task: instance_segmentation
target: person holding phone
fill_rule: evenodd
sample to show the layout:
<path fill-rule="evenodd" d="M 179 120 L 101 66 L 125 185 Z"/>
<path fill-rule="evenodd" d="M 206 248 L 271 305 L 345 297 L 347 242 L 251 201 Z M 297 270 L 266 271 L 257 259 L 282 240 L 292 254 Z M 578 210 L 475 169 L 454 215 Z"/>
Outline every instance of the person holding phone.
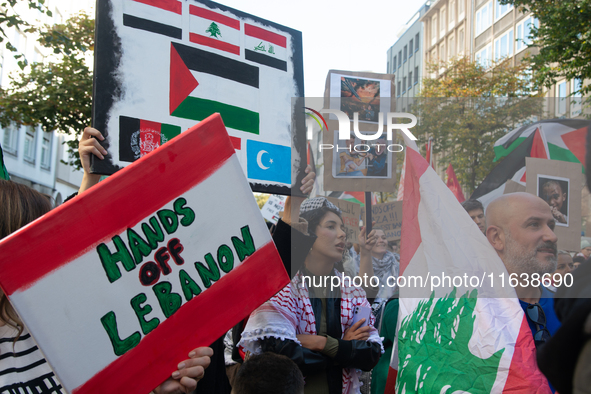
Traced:
<path fill-rule="evenodd" d="M 336 268 L 341 261 L 346 243 L 346 237 L 340 210 L 324 197 L 317 197 L 302 202 L 299 212 L 307 222 L 307 230 L 315 240 L 304 261 L 304 265 L 285 288 L 252 313 L 243 333 L 240 345 L 249 352 L 257 354 L 268 351 L 288 356 L 299 366 L 306 379 L 304 393 L 359 393 L 359 377 L 362 370 L 369 371 L 374 367 L 383 351 L 381 340 L 373 324 L 375 319 L 369 314 L 369 321 L 364 318 L 354 323 L 354 311 L 356 307 L 370 307 L 363 289 L 354 287 L 343 280 L 334 288 L 332 278 L 344 278 Z"/>

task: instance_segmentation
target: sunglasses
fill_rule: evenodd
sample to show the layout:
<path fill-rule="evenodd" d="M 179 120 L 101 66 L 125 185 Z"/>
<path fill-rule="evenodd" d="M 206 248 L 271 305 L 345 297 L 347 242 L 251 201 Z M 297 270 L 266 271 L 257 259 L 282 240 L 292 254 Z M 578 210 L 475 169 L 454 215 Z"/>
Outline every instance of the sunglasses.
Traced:
<path fill-rule="evenodd" d="M 545 328 L 546 324 L 546 317 L 542 308 L 538 303 L 528 305 L 526 312 L 527 317 L 536 325 L 537 330 L 534 334 L 534 340 L 536 347 L 545 343 L 550 339 L 550 335 L 549 331 Z"/>

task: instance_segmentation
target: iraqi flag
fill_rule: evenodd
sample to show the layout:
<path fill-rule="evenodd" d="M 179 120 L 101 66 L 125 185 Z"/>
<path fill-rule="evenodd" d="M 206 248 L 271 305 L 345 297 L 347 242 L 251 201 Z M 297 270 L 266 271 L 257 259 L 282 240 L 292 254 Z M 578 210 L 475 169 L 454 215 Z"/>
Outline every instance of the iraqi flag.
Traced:
<path fill-rule="evenodd" d="M 0 241 L 0 285 L 16 309 L 68 393 L 148 393 L 167 378 L 192 349 L 212 343 L 288 283 L 289 279 L 260 212 L 220 117 L 215 114 L 151 153 L 141 158 L 81 195 Z"/>
<path fill-rule="evenodd" d="M 283 71 L 287 71 L 287 37 L 282 34 L 246 23 L 244 24 L 245 41 L 245 59 Z"/>
<path fill-rule="evenodd" d="M 551 393 L 547 381 L 537 368 L 534 341 L 525 316 L 513 289 L 508 286 L 488 282 L 489 276 L 498 279 L 501 274 L 508 275 L 504 265 L 492 247 L 450 191 L 419 153 L 416 144 L 405 137 L 407 164 L 406 169 L 401 244 L 399 328 L 391 363 L 386 393 L 461 393 Z M 464 283 L 436 283 L 445 275 L 451 278 L 467 276 L 470 280 Z M 424 279 L 425 286 L 419 286 L 417 277 Z M 479 284 L 471 278 L 478 278 Z"/>
<path fill-rule="evenodd" d="M 489 174 L 472 194 L 471 199 L 477 199 L 482 202 L 485 207 L 493 200 L 504 193 L 505 184 L 508 180 L 512 180 L 525 186 L 526 178 L 526 157 L 530 157 L 548 159 L 548 154 L 542 133 L 538 127 L 533 132 L 505 157 Z"/>
<path fill-rule="evenodd" d="M 169 108 L 171 116 L 199 121 L 215 113 L 220 113 L 226 127 L 258 135 L 260 131 L 260 119 L 259 80 L 259 68 L 244 62 L 178 43 L 171 43 Z"/>
<path fill-rule="evenodd" d="M 239 20 L 221 13 L 215 12 L 205 8 L 193 5 L 190 5 L 189 9 L 190 17 L 190 31 L 189 40 L 194 43 L 236 55 L 240 55 L 241 32 Z"/>
<path fill-rule="evenodd" d="M 182 3 L 178 0 L 124 0 L 123 7 L 124 5 L 123 22 L 124 26 L 131 28 L 138 29 L 178 39 L 182 39 L 182 29 L 178 26 L 182 26 Z"/>

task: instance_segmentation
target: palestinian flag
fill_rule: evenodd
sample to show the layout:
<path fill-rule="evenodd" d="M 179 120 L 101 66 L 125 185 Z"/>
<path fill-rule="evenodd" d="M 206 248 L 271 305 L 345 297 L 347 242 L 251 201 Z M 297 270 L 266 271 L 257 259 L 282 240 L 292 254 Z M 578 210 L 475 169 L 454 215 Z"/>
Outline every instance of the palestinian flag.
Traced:
<path fill-rule="evenodd" d="M 506 181 L 511 180 L 525 185 L 526 180 L 525 167 L 525 158 L 530 157 L 584 163 L 585 159 L 585 151 L 586 137 L 591 122 L 584 120 L 577 120 L 568 119 L 556 121 L 543 121 L 517 130 L 497 141 L 495 149 L 504 145 L 511 149 L 504 150 L 503 154 L 508 153 L 502 160 L 490 173 L 473 193 L 471 198 L 480 200 L 486 206 L 490 201 L 503 194 Z"/>
<path fill-rule="evenodd" d="M 178 0 L 124 0 L 123 24 L 128 27 L 142 30 L 178 39 L 182 39 L 182 29 L 177 26 L 182 26 L 182 3 Z"/>
<path fill-rule="evenodd" d="M 507 275 L 504 265 L 493 248 L 461 206 L 456 198 L 426 161 L 422 158 L 415 143 L 405 136 L 407 161 L 405 179 L 401 245 L 399 329 L 392 358 L 386 393 L 422 393 L 551 393 L 546 379 L 537 368 L 534 341 L 525 316 L 513 288 L 490 283 L 488 275 L 498 279 L 499 274 Z M 477 277 L 482 286 L 470 280 L 463 283 L 441 283 L 430 290 L 435 277 L 442 278 L 444 274 L 450 277 Z M 426 286 L 411 285 L 412 277 L 419 277 L 426 281 Z M 406 286 L 401 285 L 403 279 L 408 281 Z"/>
<path fill-rule="evenodd" d="M 287 37 L 281 34 L 276 33 L 269 30 L 245 23 L 244 27 L 245 31 L 245 59 L 287 72 Z"/>
<path fill-rule="evenodd" d="M 170 114 L 176 117 L 200 121 L 214 113 L 220 113 L 226 127 L 255 134 L 259 134 L 259 81 L 259 68 L 230 58 L 177 43 L 171 43 L 170 78 Z"/>
<path fill-rule="evenodd" d="M 181 127 L 177 126 L 166 124 L 135 118 L 120 116 L 119 121 L 120 136 L 119 151 L 119 158 L 123 161 L 132 162 L 149 153 L 181 133 Z"/>
<path fill-rule="evenodd" d="M 0 179 L 9 180 L 10 180 L 10 178 L 7 170 L 4 163 L 3 152 L 1 145 L 0 146 Z"/>
<path fill-rule="evenodd" d="M 194 43 L 227 52 L 236 55 L 240 55 L 240 45 L 241 39 L 240 24 L 239 20 L 211 10 L 193 5 L 190 5 L 190 33 L 189 40 Z"/>
<path fill-rule="evenodd" d="M 345 191 L 337 198 L 341 199 L 356 203 L 361 204 L 362 208 L 365 204 L 365 192 L 361 192 Z M 376 205 L 377 203 L 377 199 L 376 195 L 372 193 L 372 205 Z"/>
<path fill-rule="evenodd" d="M 540 131 L 549 159 L 563 161 L 584 163 L 585 157 L 586 136 L 591 126 L 591 122 L 587 120 L 573 119 L 553 119 L 542 121 L 516 129 L 506 135 L 495 143 L 494 147 L 496 159 L 494 160 L 499 160 L 508 155 L 529 137 L 538 130 Z"/>

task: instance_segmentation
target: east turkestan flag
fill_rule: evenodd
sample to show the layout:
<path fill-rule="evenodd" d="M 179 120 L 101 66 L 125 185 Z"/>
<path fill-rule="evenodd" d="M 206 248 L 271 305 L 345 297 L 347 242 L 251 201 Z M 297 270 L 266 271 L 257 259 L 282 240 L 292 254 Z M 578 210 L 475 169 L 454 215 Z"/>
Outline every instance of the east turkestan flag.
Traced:
<path fill-rule="evenodd" d="M 508 275 L 504 265 L 492 247 L 447 187 L 419 153 L 415 143 L 406 137 L 406 166 L 401 244 L 399 329 L 392 358 L 386 393 L 474 393 L 551 393 L 547 381 L 538 369 L 535 360 L 535 345 L 524 314 L 513 288 L 500 286 L 499 275 Z M 465 282 L 441 283 L 437 288 L 435 277 L 442 279 L 444 275 L 454 278 L 467 276 L 471 280 Z M 412 276 L 424 278 L 425 288 L 411 281 Z M 478 278 L 481 287 L 472 277 Z M 490 277 L 496 281 L 491 284 Z"/>

